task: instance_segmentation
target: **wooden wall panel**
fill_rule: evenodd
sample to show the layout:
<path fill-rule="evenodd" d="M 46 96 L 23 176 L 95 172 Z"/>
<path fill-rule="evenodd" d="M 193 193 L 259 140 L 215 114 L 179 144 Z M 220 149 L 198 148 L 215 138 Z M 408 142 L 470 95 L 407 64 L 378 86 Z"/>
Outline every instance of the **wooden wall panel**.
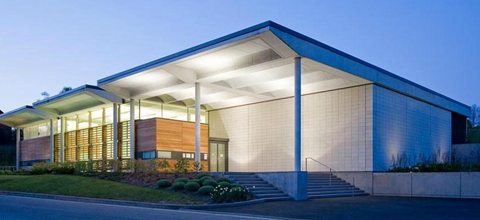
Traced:
<path fill-rule="evenodd" d="M 46 160 L 50 159 L 50 138 L 51 137 L 47 136 L 46 137 L 42 137 L 33 139 L 25 140 L 20 142 L 20 161 L 44 160 Z"/>
<path fill-rule="evenodd" d="M 161 119 L 157 118 L 156 121 L 157 128 L 156 137 L 157 142 L 156 147 L 157 150 L 173 151 L 182 152 L 194 152 L 194 122 L 189 122 L 166 119 Z M 201 124 L 201 153 L 208 153 L 208 124 Z"/>
<path fill-rule="evenodd" d="M 136 136 L 135 140 L 136 144 L 136 149 L 134 149 L 138 152 L 147 151 L 151 151 L 156 149 L 156 119 L 152 118 L 154 119 L 141 120 L 137 120 L 135 123 L 136 128 L 135 130 Z"/>

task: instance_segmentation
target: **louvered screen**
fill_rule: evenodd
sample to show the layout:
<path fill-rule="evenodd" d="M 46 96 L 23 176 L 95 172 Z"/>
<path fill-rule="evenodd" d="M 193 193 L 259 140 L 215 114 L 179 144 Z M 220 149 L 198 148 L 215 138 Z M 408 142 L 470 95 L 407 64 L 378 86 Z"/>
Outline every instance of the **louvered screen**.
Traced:
<path fill-rule="evenodd" d="M 104 126 L 104 144 L 103 148 L 105 156 L 105 158 L 110 160 L 113 159 L 113 128 L 112 124 L 110 124 Z"/>
<path fill-rule="evenodd" d="M 55 134 L 54 137 L 54 162 L 60 162 L 60 136 L 59 134 Z"/>
<path fill-rule="evenodd" d="M 119 151 L 120 159 L 130 159 L 130 122 L 128 121 L 124 121 L 119 124 Z"/>
<path fill-rule="evenodd" d="M 103 137 L 103 128 L 102 126 L 98 126 L 98 127 L 91 128 L 91 132 L 90 136 L 91 140 L 91 159 L 94 160 L 100 160 L 102 159 L 102 155 Z"/>
<path fill-rule="evenodd" d="M 76 154 L 77 156 L 76 147 L 76 131 L 71 131 L 73 132 L 69 132 L 65 133 L 65 161 L 76 161 Z"/>
<path fill-rule="evenodd" d="M 77 157 L 79 161 L 85 161 L 89 160 L 89 138 L 88 133 L 89 135 L 89 129 L 83 129 L 77 131 L 77 142 L 78 150 L 77 148 L 78 153 Z"/>

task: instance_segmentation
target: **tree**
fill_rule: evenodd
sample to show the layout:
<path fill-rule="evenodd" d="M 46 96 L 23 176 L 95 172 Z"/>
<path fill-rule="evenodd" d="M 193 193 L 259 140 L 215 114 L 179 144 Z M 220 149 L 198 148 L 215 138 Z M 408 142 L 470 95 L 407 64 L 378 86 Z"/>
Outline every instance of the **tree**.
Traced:
<path fill-rule="evenodd" d="M 67 92 L 73 89 L 71 88 L 73 87 L 65 86 L 63 88 L 59 93 L 60 94 Z"/>
<path fill-rule="evenodd" d="M 41 95 L 43 98 L 44 99 L 48 98 L 50 95 L 48 92 L 45 91 L 41 93 Z"/>
<path fill-rule="evenodd" d="M 471 106 L 471 113 L 469 118 L 470 124 L 471 122 L 472 127 L 476 127 L 480 125 L 480 107 L 474 104 L 474 105 Z"/>

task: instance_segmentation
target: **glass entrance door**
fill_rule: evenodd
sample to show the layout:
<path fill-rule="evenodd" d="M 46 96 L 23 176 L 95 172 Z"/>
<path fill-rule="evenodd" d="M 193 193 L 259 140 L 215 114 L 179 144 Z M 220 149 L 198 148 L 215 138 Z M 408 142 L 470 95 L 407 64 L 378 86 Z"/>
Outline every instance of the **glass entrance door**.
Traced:
<path fill-rule="evenodd" d="M 228 171 L 228 142 L 226 141 L 219 141 L 215 140 L 215 141 L 211 140 L 210 143 L 209 152 L 209 156 L 210 160 L 209 165 L 210 171 L 215 172 L 224 172 Z"/>

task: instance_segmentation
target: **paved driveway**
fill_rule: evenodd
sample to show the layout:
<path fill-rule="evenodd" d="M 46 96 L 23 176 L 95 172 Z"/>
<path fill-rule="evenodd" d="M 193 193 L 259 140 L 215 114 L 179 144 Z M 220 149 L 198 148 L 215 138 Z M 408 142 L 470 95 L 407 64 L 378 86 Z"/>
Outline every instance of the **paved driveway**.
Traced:
<path fill-rule="evenodd" d="M 230 208 L 216 208 L 211 210 L 224 212 L 245 213 L 261 215 L 278 216 L 290 218 L 313 219 L 347 219 L 364 220 L 374 219 L 397 220 L 420 219 L 424 220 L 459 219 L 480 219 L 480 200 L 464 199 L 419 198 L 397 197 L 383 197 L 363 196 L 361 197 L 354 197 L 319 199 L 299 202 L 289 201 L 263 203 L 259 204 Z"/>
<path fill-rule="evenodd" d="M 24 197 L 10 196 L 2 196 L 0 198 L 0 220 L 21 219 L 47 219 L 51 220 L 62 219 L 106 219 L 110 220 L 131 219 L 190 219 L 201 220 L 206 219 L 210 220 L 223 219 L 266 219 L 268 218 L 225 213 L 216 213 L 201 211 L 177 210 L 156 209 L 125 206 L 111 205 L 92 203 L 76 202 L 57 200 Z"/>

